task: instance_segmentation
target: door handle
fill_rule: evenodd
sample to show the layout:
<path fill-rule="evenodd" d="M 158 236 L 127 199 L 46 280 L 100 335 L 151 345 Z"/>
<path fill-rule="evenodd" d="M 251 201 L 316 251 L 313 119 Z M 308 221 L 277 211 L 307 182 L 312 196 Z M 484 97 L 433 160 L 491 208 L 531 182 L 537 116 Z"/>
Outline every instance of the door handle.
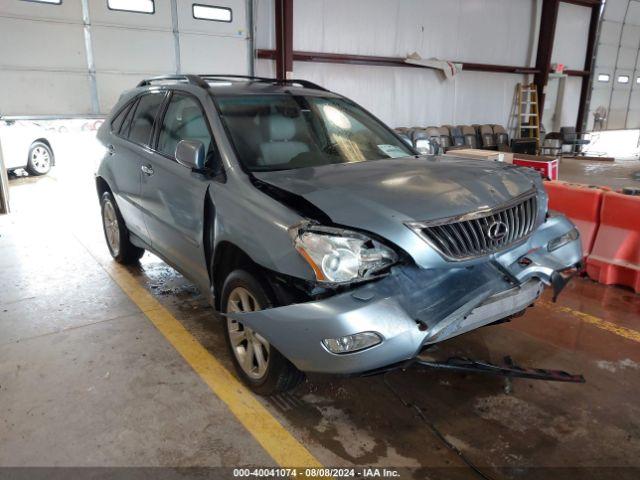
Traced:
<path fill-rule="evenodd" d="M 106 147 L 108 155 L 114 155 L 115 153 L 115 149 L 113 145 L 107 145 Z"/>
<path fill-rule="evenodd" d="M 142 172 L 147 175 L 150 176 L 154 174 L 154 171 L 151 165 L 142 165 L 141 168 Z"/>

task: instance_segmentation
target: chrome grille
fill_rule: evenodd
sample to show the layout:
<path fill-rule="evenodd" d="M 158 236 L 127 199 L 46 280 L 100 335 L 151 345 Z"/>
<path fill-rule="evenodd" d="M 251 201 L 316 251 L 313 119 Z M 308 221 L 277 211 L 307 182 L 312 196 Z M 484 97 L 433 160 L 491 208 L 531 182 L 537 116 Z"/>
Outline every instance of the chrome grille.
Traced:
<path fill-rule="evenodd" d="M 529 194 L 524 198 L 520 198 L 506 205 L 495 209 L 476 212 L 457 217 L 428 222 L 410 224 L 409 226 L 446 257 L 453 260 L 463 260 L 493 253 L 505 249 L 529 236 L 535 227 L 537 212 L 537 203 L 535 194 Z"/>

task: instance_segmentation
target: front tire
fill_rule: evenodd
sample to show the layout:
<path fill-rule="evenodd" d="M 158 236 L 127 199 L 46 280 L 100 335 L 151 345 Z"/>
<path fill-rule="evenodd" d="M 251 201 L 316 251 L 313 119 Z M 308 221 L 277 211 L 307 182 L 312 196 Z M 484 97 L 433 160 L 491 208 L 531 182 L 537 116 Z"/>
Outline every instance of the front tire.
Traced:
<path fill-rule="evenodd" d="M 261 335 L 242 323 L 227 317 L 224 321 L 225 339 L 235 368 L 239 377 L 254 392 L 261 395 L 272 395 L 292 389 L 304 379 L 304 374 L 271 345 Z M 226 279 L 222 290 L 221 303 L 223 313 L 256 311 L 276 305 L 273 297 L 268 288 L 265 288 L 257 276 L 244 270 L 235 270 Z"/>
<path fill-rule="evenodd" d="M 107 191 L 102 194 L 101 201 L 101 208 L 103 228 L 105 239 L 111 255 L 117 262 L 127 265 L 136 263 L 143 255 L 145 250 L 132 244 L 129 239 L 129 232 L 122 217 L 112 194 Z"/>
<path fill-rule="evenodd" d="M 53 162 L 53 153 L 50 147 L 45 142 L 37 141 L 32 143 L 29 149 L 27 168 L 28 172 L 33 175 L 38 176 L 47 174 L 50 170 Z"/>

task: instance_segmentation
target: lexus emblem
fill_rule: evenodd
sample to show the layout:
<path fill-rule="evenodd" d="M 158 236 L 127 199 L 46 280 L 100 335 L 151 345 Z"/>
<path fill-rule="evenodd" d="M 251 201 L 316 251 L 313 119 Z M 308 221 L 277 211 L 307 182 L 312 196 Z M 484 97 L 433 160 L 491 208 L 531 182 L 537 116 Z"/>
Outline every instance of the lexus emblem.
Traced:
<path fill-rule="evenodd" d="M 490 239 L 496 241 L 502 240 L 509 232 L 509 227 L 505 222 L 499 221 L 495 221 L 489 225 L 487 229 L 487 234 Z"/>

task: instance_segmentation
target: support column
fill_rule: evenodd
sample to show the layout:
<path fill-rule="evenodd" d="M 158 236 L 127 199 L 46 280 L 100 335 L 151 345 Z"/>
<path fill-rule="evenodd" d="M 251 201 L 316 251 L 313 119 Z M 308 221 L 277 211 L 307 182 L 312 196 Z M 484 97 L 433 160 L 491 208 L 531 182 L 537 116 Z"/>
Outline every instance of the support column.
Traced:
<path fill-rule="evenodd" d="M 585 130 L 589 104 L 590 93 L 591 87 L 595 73 L 593 70 L 596 50 L 596 44 L 598 36 L 598 32 L 602 7 L 602 3 L 592 6 L 585 60 L 584 70 L 589 72 L 589 76 L 583 77 L 582 81 L 579 107 L 576 125 L 576 130 L 580 132 Z"/>
<path fill-rule="evenodd" d="M 276 59 L 276 78 L 280 80 L 291 78 L 293 69 L 293 0 L 275 0 L 275 7 Z"/>
<path fill-rule="evenodd" d="M 535 74 L 534 79 L 538 95 L 538 109 L 541 123 L 544 107 L 545 90 L 551 69 L 551 59 L 555 35 L 556 25 L 558 16 L 560 0 L 543 0 L 539 35 L 535 68 L 539 72 Z"/>
<path fill-rule="evenodd" d="M 81 0 L 82 13 L 83 17 L 83 26 L 85 46 L 85 50 L 90 88 L 92 111 L 93 114 L 100 114 L 100 108 L 97 85 L 95 63 L 93 51 L 91 24 L 88 0 Z"/>
<path fill-rule="evenodd" d="M 176 72 L 174 73 L 178 74 L 182 73 L 181 61 L 180 46 L 180 37 L 179 30 L 178 13 L 177 0 L 171 0 L 171 6 L 172 28 L 174 44 L 174 52 Z"/>

